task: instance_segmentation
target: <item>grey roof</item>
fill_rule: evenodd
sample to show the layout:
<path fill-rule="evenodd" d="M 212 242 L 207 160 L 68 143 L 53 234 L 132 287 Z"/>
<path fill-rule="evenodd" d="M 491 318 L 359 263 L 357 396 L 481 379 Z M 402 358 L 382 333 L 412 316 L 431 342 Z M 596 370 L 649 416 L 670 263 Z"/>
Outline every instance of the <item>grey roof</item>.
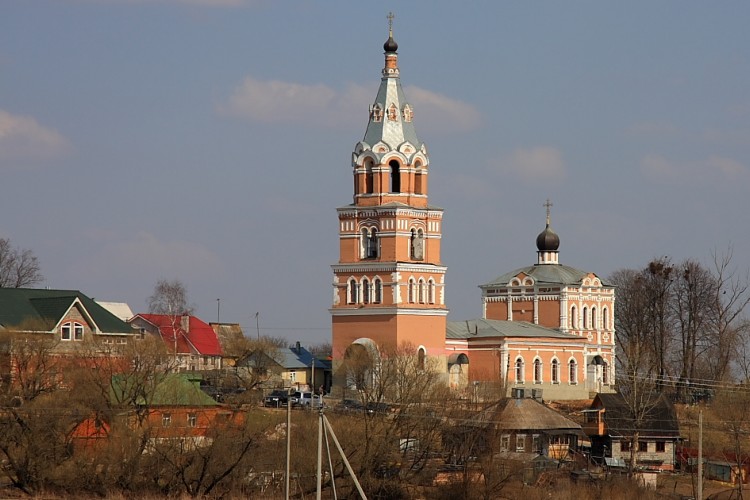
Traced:
<path fill-rule="evenodd" d="M 572 434 L 580 435 L 582 433 L 580 425 L 533 399 L 527 398 L 507 398 L 491 405 L 483 410 L 472 419 L 473 425 L 490 425 L 496 429 L 505 430 L 528 431 L 549 431 L 568 430 Z"/>
<path fill-rule="evenodd" d="M 486 284 L 479 286 L 482 288 L 496 286 L 507 286 L 511 279 L 522 273 L 527 275 L 533 278 L 538 285 L 572 285 L 581 284 L 583 278 L 591 273 L 565 265 L 557 264 L 536 264 L 534 265 L 525 267 L 506 273 Z M 610 286 L 610 285 L 600 278 L 603 286 Z"/>
<path fill-rule="evenodd" d="M 448 322 L 446 332 L 446 338 L 453 339 L 487 338 L 496 337 L 552 338 L 569 340 L 574 339 L 580 340 L 580 337 L 570 334 L 564 333 L 558 330 L 520 321 L 509 321 L 482 319 L 482 318 L 456 322 Z"/>
<path fill-rule="evenodd" d="M 630 437 L 635 432 L 634 415 L 623 396 L 618 393 L 599 393 L 592 403 L 592 409 L 604 408 L 604 421 L 607 427 L 608 434 L 613 437 Z M 644 437 L 679 437 L 679 425 L 674 405 L 663 394 L 655 397 L 652 403 L 643 407 L 647 412 L 638 434 Z"/>
<path fill-rule="evenodd" d="M 422 149 L 422 144 L 418 139 L 413 122 L 403 120 L 402 111 L 407 102 L 398 76 L 389 75 L 383 77 L 374 103 L 380 106 L 384 114 L 383 118 L 379 121 L 375 121 L 371 114 L 364 137 L 363 142 L 371 147 L 381 141 L 389 145 L 392 149 L 396 149 L 405 142 L 409 142 L 418 150 Z M 399 112 L 396 120 L 389 120 L 387 117 L 388 107 L 394 103 Z"/>
<path fill-rule="evenodd" d="M 275 358 L 279 365 L 286 369 L 302 369 L 311 367 L 311 363 L 315 360 L 315 369 L 324 369 L 329 366 L 323 361 L 316 358 L 307 350 L 303 347 L 295 348 L 280 348 L 277 350 L 278 354 Z"/>

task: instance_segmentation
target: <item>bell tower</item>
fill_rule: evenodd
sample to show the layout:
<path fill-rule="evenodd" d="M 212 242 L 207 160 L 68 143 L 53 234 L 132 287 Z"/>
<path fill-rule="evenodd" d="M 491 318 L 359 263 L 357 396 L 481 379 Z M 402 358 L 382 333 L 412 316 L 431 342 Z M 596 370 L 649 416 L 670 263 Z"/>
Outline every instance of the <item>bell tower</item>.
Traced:
<path fill-rule="evenodd" d="M 333 265 L 332 343 L 334 361 L 341 361 L 352 344 L 369 344 L 378 348 L 394 348 L 410 343 L 420 356 L 444 356 L 447 309 L 445 305 L 445 266 L 441 264 L 440 250 L 443 209 L 428 204 L 428 182 L 430 162 L 425 144 L 418 139 L 414 125 L 415 111 L 403 92 L 398 65 L 398 46 L 393 38 L 392 23 L 393 16 L 389 14 L 389 36 L 384 45 L 385 61 L 380 85 L 374 101 L 369 108 L 369 118 L 364 137 L 355 147 L 352 157 L 354 195 L 352 204 L 338 208 L 340 254 L 338 263 Z"/>

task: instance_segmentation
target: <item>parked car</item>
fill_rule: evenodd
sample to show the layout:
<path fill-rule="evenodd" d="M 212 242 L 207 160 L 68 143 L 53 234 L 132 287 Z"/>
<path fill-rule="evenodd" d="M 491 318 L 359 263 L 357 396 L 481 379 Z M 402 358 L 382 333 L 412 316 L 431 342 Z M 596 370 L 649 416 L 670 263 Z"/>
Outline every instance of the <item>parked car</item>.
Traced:
<path fill-rule="evenodd" d="M 311 392 L 296 391 L 291 397 L 292 403 L 295 406 L 311 408 L 319 408 L 324 405 L 323 397 L 319 395 L 316 395 Z"/>
<path fill-rule="evenodd" d="M 288 405 L 289 396 L 287 391 L 283 390 L 274 390 L 268 395 L 264 398 L 264 406 L 269 407 L 277 407 L 275 408 Z"/>

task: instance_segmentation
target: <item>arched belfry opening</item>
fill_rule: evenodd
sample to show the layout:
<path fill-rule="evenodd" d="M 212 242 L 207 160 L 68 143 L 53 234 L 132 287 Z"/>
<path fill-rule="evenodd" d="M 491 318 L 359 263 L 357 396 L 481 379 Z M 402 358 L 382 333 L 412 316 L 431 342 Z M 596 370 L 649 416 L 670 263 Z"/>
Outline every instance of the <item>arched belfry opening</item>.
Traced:
<path fill-rule="evenodd" d="M 401 193 L 400 170 L 400 163 L 396 160 L 392 160 L 389 162 L 390 172 L 390 193 Z"/>

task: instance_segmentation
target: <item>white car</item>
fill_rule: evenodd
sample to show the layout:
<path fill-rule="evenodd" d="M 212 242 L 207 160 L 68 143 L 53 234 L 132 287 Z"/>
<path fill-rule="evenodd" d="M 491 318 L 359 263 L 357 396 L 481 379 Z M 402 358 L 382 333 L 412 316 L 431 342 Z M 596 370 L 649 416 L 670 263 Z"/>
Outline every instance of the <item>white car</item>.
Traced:
<path fill-rule="evenodd" d="M 292 395 L 291 400 L 293 405 L 296 406 L 311 408 L 319 408 L 324 405 L 323 397 L 319 395 L 316 395 L 311 392 L 305 392 L 297 391 Z"/>

